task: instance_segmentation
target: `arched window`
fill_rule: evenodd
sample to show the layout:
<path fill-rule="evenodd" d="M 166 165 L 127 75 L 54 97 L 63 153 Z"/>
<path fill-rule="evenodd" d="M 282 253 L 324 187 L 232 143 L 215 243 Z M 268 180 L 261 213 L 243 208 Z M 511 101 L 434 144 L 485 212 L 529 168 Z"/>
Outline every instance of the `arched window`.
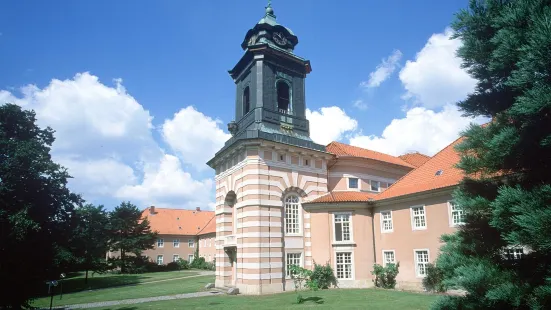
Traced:
<path fill-rule="evenodd" d="M 298 195 L 292 194 L 286 197 L 284 201 L 285 223 L 285 234 L 299 234 L 301 229 L 300 212 L 300 201 Z"/>
<path fill-rule="evenodd" d="M 277 91 L 277 95 L 278 111 L 282 113 L 288 113 L 289 109 L 290 99 L 290 90 L 289 86 L 286 82 L 279 80 L 276 85 Z"/>
<path fill-rule="evenodd" d="M 244 90 L 243 93 L 242 104 L 243 102 L 243 115 L 247 114 L 250 110 L 250 89 L 248 85 Z"/>

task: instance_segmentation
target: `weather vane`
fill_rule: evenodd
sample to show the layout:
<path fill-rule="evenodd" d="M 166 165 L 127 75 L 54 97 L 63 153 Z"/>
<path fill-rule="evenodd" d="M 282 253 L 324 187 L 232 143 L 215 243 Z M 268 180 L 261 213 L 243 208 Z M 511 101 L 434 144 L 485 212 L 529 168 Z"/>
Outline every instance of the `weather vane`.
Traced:
<path fill-rule="evenodd" d="M 268 4 L 267 7 L 271 7 L 271 0 L 268 0 Z"/>

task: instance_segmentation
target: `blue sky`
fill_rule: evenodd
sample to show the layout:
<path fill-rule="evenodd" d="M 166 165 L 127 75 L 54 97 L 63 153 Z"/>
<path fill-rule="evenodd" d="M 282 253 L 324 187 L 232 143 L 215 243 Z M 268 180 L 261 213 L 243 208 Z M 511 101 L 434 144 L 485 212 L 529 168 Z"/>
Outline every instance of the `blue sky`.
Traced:
<path fill-rule="evenodd" d="M 141 207 L 150 204 L 177 207 L 208 206 L 214 201 L 212 171 L 203 164 L 227 138 L 226 123 L 233 119 L 235 86 L 227 73 L 243 54 L 240 46 L 245 34 L 264 14 L 265 0 L 231 1 L 4 1 L 0 3 L 0 102 L 14 102 L 36 110 L 41 125 L 49 125 L 58 131 L 58 140 L 53 148 L 54 157 L 68 168 L 75 178 L 70 185 L 90 201 L 110 206 L 123 199 L 130 199 Z M 311 61 L 313 70 L 307 79 L 307 103 L 313 138 L 321 143 L 337 140 L 397 155 L 415 150 L 431 155 L 452 141 L 470 120 L 462 118 L 452 105 L 472 89 L 475 82 L 460 69 L 453 52 L 462 42 L 448 40 L 452 30 L 447 29 L 456 12 L 467 5 L 467 1 L 347 1 L 273 0 L 273 5 L 278 22 L 292 29 L 300 40 L 295 53 Z"/>

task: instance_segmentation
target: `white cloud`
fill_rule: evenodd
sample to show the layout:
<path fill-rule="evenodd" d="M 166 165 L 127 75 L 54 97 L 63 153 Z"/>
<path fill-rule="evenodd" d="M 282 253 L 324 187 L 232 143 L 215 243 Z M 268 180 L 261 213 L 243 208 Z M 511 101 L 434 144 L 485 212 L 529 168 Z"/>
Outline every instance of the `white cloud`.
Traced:
<path fill-rule="evenodd" d="M 395 71 L 402 56 L 402 52 L 399 50 L 394 50 L 391 55 L 384 59 L 382 59 L 381 63 L 377 66 L 375 71 L 371 72 L 368 81 L 364 81 L 360 83 L 360 86 L 366 88 L 374 88 L 379 86 Z"/>
<path fill-rule="evenodd" d="M 360 99 L 353 101 L 353 106 L 359 109 L 360 110 L 367 110 L 368 106 L 366 102 L 361 99 Z"/>
<path fill-rule="evenodd" d="M 310 125 L 310 136 L 314 142 L 325 145 L 333 141 L 341 139 L 345 133 L 356 130 L 358 124 L 356 120 L 350 117 L 340 108 L 336 106 L 330 107 L 323 107 L 319 110 L 313 111 L 306 109 L 306 117 L 309 121 Z"/>
<path fill-rule="evenodd" d="M 457 49 L 461 46 L 462 42 L 458 39 L 449 40 L 453 32 L 449 27 L 444 33 L 433 34 L 420 52 L 417 53 L 415 61 L 408 60 L 403 68 L 399 73 L 399 77 L 406 91 L 403 97 L 405 99 L 413 99 L 414 102 L 429 108 L 441 107 L 447 104 L 453 104 L 462 99 L 474 89 L 476 81 L 472 78 L 460 67 L 461 61 L 455 54 Z"/>
<path fill-rule="evenodd" d="M 164 139 L 171 147 L 174 150 L 180 154 L 184 162 L 189 163 L 199 169 L 207 168 L 206 163 L 224 144 L 231 136 L 223 131 L 219 126 L 222 122 L 213 119 L 199 112 L 193 106 L 189 106 L 176 113 L 172 119 L 165 121 L 162 127 L 162 134 Z"/>
<path fill-rule="evenodd" d="M 160 163 L 145 164 L 143 181 L 139 184 L 133 185 L 126 185 L 118 189 L 116 196 L 122 199 L 137 199 L 142 201 L 145 205 L 168 206 L 189 208 L 200 207 L 205 210 L 211 202 L 213 183 L 212 179 L 207 179 L 200 181 L 196 180 L 188 173 L 183 170 L 180 161 L 176 156 L 165 154 L 161 159 Z"/>
<path fill-rule="evenodd" d="M 212 180 L 195 180 L 181 165 L 177 157 L 165 153 L 154 139 L 152 133 L 152 116 L 124 89 L 121 79 L 116 79 L 112 87 L 101 83 L 97 77 L 88 73 L 78 73 L 72 79 L 62 80 L 53 79 L 44 89 L 31 84 L 20 89 L 22 96 L 17 96 L 6 90 L 0 90 L 0 103 L 11 102 L 36 111 L 38 124 L 42 127 L 49 126 L 55 130 L 55 141 L 52 147 L 52 155 L 54 160 L 67 167 L 74 179 L 70 179 L 69 184 L 74 191 L 82 194 L 85 199 L 96 203 L 121 199 L 130 200 L 141 207 L 158 202 L 166 206 L 182 207 L 193 206 L 208 207 L 214 199 Z M 195 191 L 197 195 L 190 195 L 190 191 Z M 202 136 L 207 140 L 212 137 Z M 211 154 L 203 154 L 204 158 Z M 199 158 L 202 154 L 195 153 Z"/>
<path fill-rule="evenodd" d="M 369 136 L 358 134 L 350 139 L 350 144 L 397 156 L 412 151 L 417 151 L 432 156 L 459 137 L 460 132 L 467 127 L 469 123 L 474 122 L 480 124 L 486 121 L 483 117 L 474 119 L 462 117 L 460 113 L 454 105 L 446 105 L 441 112 L 436 112 L 423 107 L 417 107 L 408 111 L 405 118 L 395 119 L 385 128 L 381 136 L 369 135 Z"/>

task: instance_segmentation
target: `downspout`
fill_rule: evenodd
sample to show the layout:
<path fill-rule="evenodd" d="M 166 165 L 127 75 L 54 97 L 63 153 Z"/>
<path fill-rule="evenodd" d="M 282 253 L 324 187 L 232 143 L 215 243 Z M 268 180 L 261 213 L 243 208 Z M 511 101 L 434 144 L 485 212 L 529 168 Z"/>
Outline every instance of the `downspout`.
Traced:
<path fill-rule="evenodd" d="M 374 218 L 374 207 L 373 205 L 371 209 L 372 225 L 372 235 L 373 253 L 373 263 L 375 264 L 377 261 L 376 249 L 375 238 Z M 369 207 L 369 203 L 368 201 L 368 205 Z"/>

